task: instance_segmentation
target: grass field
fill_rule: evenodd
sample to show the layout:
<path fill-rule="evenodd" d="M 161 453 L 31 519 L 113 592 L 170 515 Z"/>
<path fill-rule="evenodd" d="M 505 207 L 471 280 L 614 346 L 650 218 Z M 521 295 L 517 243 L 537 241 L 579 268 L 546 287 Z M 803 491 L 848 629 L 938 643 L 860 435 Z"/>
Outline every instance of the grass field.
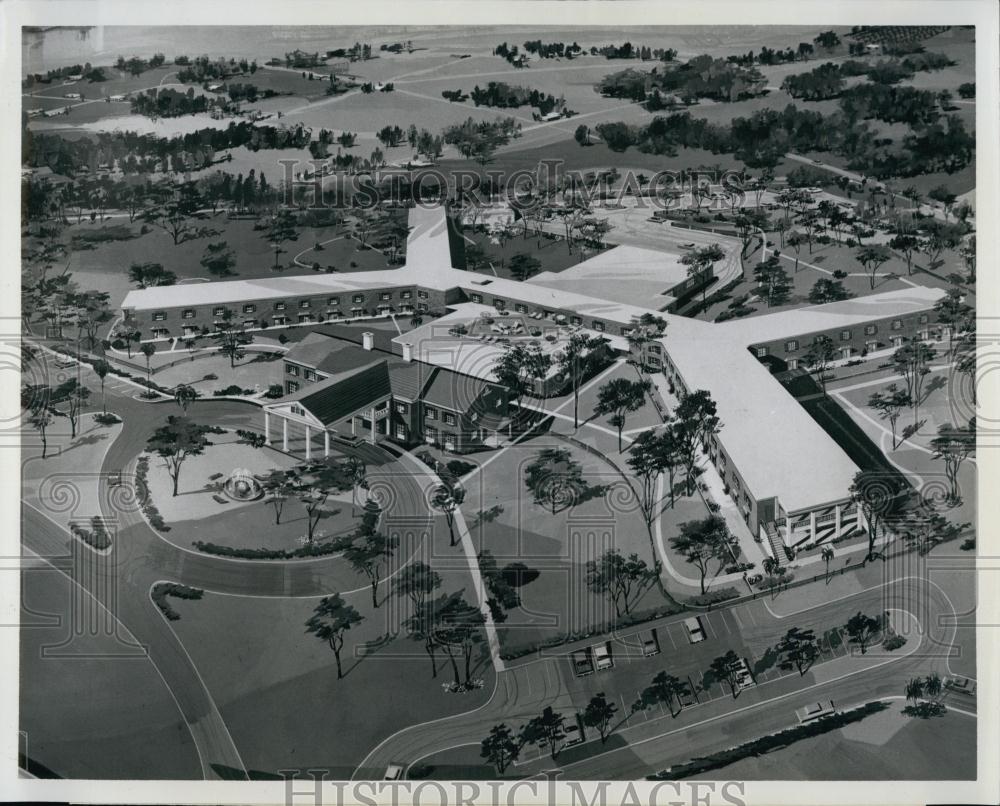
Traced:
<path fill-rule="evenodd" d="M 949 713 L 942 717 L 923 720 L 904 716 L 900 713 L 901 705 L 895 702 L 888 711 L 870 716 L 860 723 L 826 734 L 797 742 L 790 746 L 713 771 L 710 776 L 717 780 L 842 780 L 848 777 L 854 780 L 958 780 L 976 778 L 976 720 L 961 714 Z M 928 754 L 927 747 L 933 747 L 933 761 Z"/>

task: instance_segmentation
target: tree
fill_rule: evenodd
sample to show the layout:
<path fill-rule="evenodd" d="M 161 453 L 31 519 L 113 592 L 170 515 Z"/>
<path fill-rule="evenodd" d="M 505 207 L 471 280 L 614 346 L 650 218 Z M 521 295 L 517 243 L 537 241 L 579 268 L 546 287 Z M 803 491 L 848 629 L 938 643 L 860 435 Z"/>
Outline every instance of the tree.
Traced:
<path fill-rule="evenodd" d="M 927 195 L 929 199 L 941 203 L 944 208 L 946 218 L 948 217 L 954 204 L 957 199 L 957 195 L 950 191 L 945 185 L 939 185 L 929 191 Z"/>
<path fill-rule="evenodd" d="M 47 429 L 52 422 L 52 416 L 49 410 L 52 394 L 51 388 L 45 384 L 35 386 L 25 386 L 22 390 L 22 407 L 28 410 L 28 424 L 38 432 L 42 442 L 42 459 L 46 459 L 47 449 Z"/>
<path fill-rule="evenodd" d="M 204 218 L 204 215 L 198 212 L 201 201 L 194 182 L 188 182 L 175 189 L 169 179 L 164 184 L 157 188 L 157 193 L 167 199 L 149 206 L 138 216 L 142 221 L 149 223 L 162 229 L 170 235 L 175 246 L 199 235 L 200 231 L 193 222 Z"/>
<path fill-rule="evenodd" d="M 780 664 L 781 668 L 790 668 L 794 666 L 798 671 L 800 675 L 804 675 L 809 668 L 818 658 L 820 654 L 814 631 L 810 629 L 804 630 L 794 627 L 788 630 L 777 646 L 777 652 L 783 656 Z"/>
<path fill-rule="evenodd" d="M 905 390 L 899 389 L 896 383 L 891 383 L 884 392 L 877 392 L 872 394 L 868 401 L 868 406 L 879 412 L 881 419 L 890 421 L 893 451 L 898 447 L 896 436 L 896 424 L 902 410 L 910 406 L 911 401 Z"/>
<path fill-rule="evenodd" d="M 834 558 L 834 551 L 832 547 L 828 546 L 824 546 L 821 551 L 821 558 L 824 562 L 825 566 L 825 573 L 827 581 L 829 580 L 829 569 L 830 563 Z"/>
<path fill-rule="evenodd" d="M 303 504 L 307 517 L 307 542 L 312 543 L 316 526 L 326 511 L 325 506 L 329 497 L 333 494 L 351 489 L 352 481 L 347 465 L 331 457 L 320 460 L 302 463 L 287 470 L 288 484 L 287 490 Z M 372 526 L 371 521 L 374 517 L 377 523 L 377 513 L 366 512 L 362 519 L 362 530 Z"/>
<path fill-rule="evenodd" d="M 943 680 L 937 672 L 933 672 L 924 678 L 924 686 L 927 696 L 934 698 L 938 697 L 942 693 L 943 687 Z"/>
<path fill-rule="evenodd" d="M 880 532 L 883 521 L 890 514 L 893 501 L 898 491 L 892 478 L 876 471 L 868 470 L 860 470 L 853 478 L 849 491 L 851 498 L 858 506 L 867 525 L 868 539 L 867 559 L 873 559 L 875 555 L 875 544 Z"/>
<path fill-rule="evenodd" d="M 702 519 L 680 523 L 680 534 L 669 539 L 671 547 L 689 563 L 699 570 L 701 594 L 705 594 L 707 590 L 706 580 L 709 574 L 713 562 L 717 564 L 713 577 L 717 576 L 729 561 L 733 559 L 733 544 L 735 539 L 730 532 L 724 518 L 716 513 Z"/>
<path fill-rule="evenodd" d="M 806 238 L 801 232 L 793 230 L 785 239 L 785 243 L 795 250 L 795 256 L 794 273 L 797 273 L 799 265 L 799 258 L 802 245 L 806 243 Z"/>
<path fill-rule="evenodd" d="M 792 285 L 786 271 L 781 267 L 780 260 L 776 254 L 772 254 L 764 261 L 758 264 L 754 270 L 754 276 L 758 284 L 758 290 L 762 292 L 769 307 L 787 303 L 789 299 Z"/>
<path fill-rule="evenodd" d="M 664 671 L 660 671 L 653 679 L 651 685 L 646 687 L 641 693 L 638 702 L 633 706 L 633 710 L 640 708 L 647 708 L 655 704 L 666 704 L 673 718 L 683 709 L 684 697 L 690 696 L 691 691 L 688 683 Z M 677 707 L 675 711 L 675 702 Z"/>
<path fill-rule="evenodd" d="M 342 679 L 341 650 L 344 643 L 345 633 L 364 619 L 355 608 L 345 602 L 339 592 L 322 598 L 315 608 L 314 613 L 306 623 L 306 631 L 327 642 L 334 653 L 336 662 L 338 679 Z"/>
<path fill-rule="evenodd" d="M 617 428 L 619 453 L 623 451 L 622 440 L 622 434 L 626 421 L 626 413 L 638 411 L 644 403 L 650 384 L 648 380 L 634 381 L 624 378 L 615 378 L 602 385 L 598 392 L 598 400 L 595 409 L 595 413 L 601 415 L 610 415 L 610 422 Z"/>
<path fill-rule="evenodd" d="M 156 345 L 151 342 L 146 342 L 141 345 L 141 351 L 145 358 L 147 371 L 147 381 L 151 383 L 151 358 L 156 352 Z"/>
<path fill-rule="evenodd" d="M 964 301 L 965 295 L 961 289 L 953 286 L 948 289 L 947 293 L 936 302 L 934 308 L 939 323 L 949 328 L 949 354 L 954 352 L 954 337 L 957 332 L 962 333 L 975 318 L 975 309 Z"/>
<path fill-rule="evenodd" d="M 710 269 L 716 263 L 725 258 L 725 251 L 717 242 L 706 246 L 687 251 L 681 258 L 680 262 L 687 267 L 687 277 L 693 278 Z M 705 303 L 707 282 L 702 286 L 702 302 Z"/>
<path fill-rule="evenodd" d="M 844 628 L 848 635 L 851 643 L 857 644 L 862 654 L 865 654 L 871 641 L 881 629 L 881 620 L 864 614 L 859 611 L 846 622 Z"/>
<path fill-rule="evenodd" d="M 960 254 L 966 267 L 968 273 L 967 280 L 968 284 L 975 284 L 976 280 L 976 235 L 971 235 L 963 244 L 960 249 Z"/>
<path fill-rule="evenodd" d="M 892 356 L 892 363 L 895 370 L 904 381 L 906 388 L 906 394 L 912 403 L 914 414 L 914 422 L 916 424 L 924 379 L 930 372 L 928 365 L 936 356 L 936 352 L 932 346 L 919 342 L 911 342 L 897 349 Z"/>
<path fill-rule="evenodd" d="M 541 715 L 533 718 L 522 728 L 521 737 L 522 744 L 529 744 L 541 747 L 547 746 L 552 760 L 556 758 L 561 748 L 562 743 L 565 738 L 565 719 L 560 713 L 553 711 L 552 706 L 546 706 Z"/>
<path fill-rule="evenodd" d="M 808 301 L 813 304 L 823 304 L 831 302 L 845 300 L 851 298 L 851 293 L 846 289 L 841 281 L 827 278 L 820 278 L 813 286 L 808 295 Z"/>
<path fill-rule="evenodd" d="M 876 286 L 876 277 L 878 269 L 892 257 L 891 252 L 885 246 L 869 244 L 859 249 L 855 254 L 855 258 L 864 268 L 869 275 L 870 288 L 874 290 Z"/>
<path fill-rule="evenodd" d="M 601 738 L 602 744 L 605 743 L 610 732 L 611 722 L 617 710 L 617 706 L 612 702 L 608 700 L 603 692 L 598 692 L 589 701 L 582 714 L 582 721 L 585 726 L 596 728 Z"/>
<path fill-rule="evenodd" d="M 363 526 L 358 532 L 353 541 L 349 538 L 341 544 L 344 557 L 355 571 L 363 574 L 369 578 L 372 600 L 372 607 L 379 608 L 377 590 L 382 574 L 398 544 L 398 538 L 384 535 L 373 528 Z"/>
<path fill-rule="evenodd" d="M 918 700 L 922 698 L 924 694 L 924 680 L 920 678 L 912 678 L 906 682 L 905 691 L 906 700 L 912 700 L 916 704 Z"/>
<path fill-rule="evenodd" d="M 561 448 L 544 448 L 525 469 L 524 479 L 527 489 L 532 492 L 535 502 L 541 505 L 548 504 L 554 516 L 560 506 L 571 506 L 586 489 L 586 484 L 583 478 L 581 465 L 573 459 L 568 450 Z"/>
<path fill-rule="evenodd" d="M 482 643 L 485 618 L 481 611 L 464 600 L 459 592 L 442 598 L 435 606 L 436 615 L 433 639 L 437 645 L 443 648 L 451 663 L 454 675 L 456 689 L 462 687 L 457 662 L 457 652 L 464 660 L 464 686 L 471 686 L 471 661 L 475 647 Z"/>
<path fill-rule="evenodd" d="M 716 657 L 709 666 L 708 673 L 716 680 L 727 683 L 730 687 L 733 698 L 737 698 L 739 694 L 739 680 L 738 673 L 740 666 L 740 659 L 733 650 L 729 650 L 724 655 Z"/>
<path fill-rule="evenodd" d="M 647 346 L 664 335 L 667 325 L 666 321 L 660 316 L 648 312 L 632 317 L 627 337 L 631 355 L 637 355 L 636 363 L 641 373 L 646 371 L 645 350 Z"/>
<path fill-rule="evenodd" d="M 272 219 L 269 225 L 264 231 L 265 237 L 274 249 L 275 260 L 274 267 L 276 271 L 279 267 L 279 255 L 283 243 L 297 240 L 296 224 L 292 212 L 288 210 L 279 210 Z"/>
<path fill-rule="evenodd" d="M 699 447 L 707 445 L 710 439 L 720 431 L 721 425 L 716 413 L 717 405 L 707 390 L 696 390 L 684 395 L 675 411 L 675 420 L 672 426 L 675 432 L 674 437 L 679 448 L 685 472 L 686 491 L 689 496 L 694 493 L 698 470 L 696 466 Z"/>
<path fill-rule="evenodd" d="M 826 371 L 837 356 L 837 349 L 831 337 L 824 335 L 820 335 L 815 337 L 809 349 L 803 356 L 803 360 L 806 365 L 818 378 L 824 396 L 826 393 Z"/>
<path fill-rule="evenodd" d="M 236 273 L 232 270 L 236 263 L 235 255 L 224 240 L 207 244 L 200 263 L 213 277 L 222 278 L 232 276 Z"/>
<path fill-rule="evenodd" d="M 597 594 L 605 594 L 614 605 L 618 616 L 630 613 L 630 609 L 635 600 L 657 580 L 657 571 L 651 568 L 634 553 L 626 557 L 617 549 L 609 549 L 597 560 L 588 560 L 586 564 L 586 582 L 588 589 Z"/>
<path fill-rule="evenodd" d="M 913 234 L 905 232 L 900 232 L 893 237 L 889 242 L 889 248 L 897 252 L 905 258 L 907 266 L 907 275 L 912 274 L 913 257 L 915 253 L 922 250 L 922 240 Z"/>
<path fill-rule="evenodd" d="M 198 391 L 188 384 L 180 384 L 175 387 L 174 394 L 174 398 L 177 403 L 182 409 L 182 411 L 186 414 L 188 406 L 200 397 Z"/>
<path fill-rule="evenodd" d="M 498 382 L 506 387 L 516 407 L 520 410 L 520 403 L 524 396 L 534 391 L 536 382 L 545 378 L 551 365 L 551 357 L 536 346 L 526 346 L 518 342 L 506 345 L 504 351 L 494 362 L 493 370 Z M 509 427 L 512 436 L 512 422 Z"/>
<path fill-rule="evenodd" d="M 98 331 L 102 325 L 112 320 L 113 315 L 108 308 L 109 293 L 92 290 L 88 290 L 69 296 L 68 302 L 78 329 L 78 342 L 85 337 L 88 343 L 88 349 L 93 350 L 98 342 Z"/>
<path fill-rule="evenodd" d="M 146 449 L 163 459 L 173 484 L 172 496 L 177 496 L 180 472 L 183 462 L 191 456 L 202 455 L 206 447 L 210 445 L 207 435 L 218 430 L 212 427 L 198 424 L 185 417 L 171 416 L 167 417 L 166 424 L 157 428 L 147 441 Z"/>
<path fill-rule="evenodd" d="M 657 505 L 656 490 L 658 480 L 664 472 L 668 472 L 668 483 L 670 488 L 671 506 L 674 507 L 674 478 L 676 470 L 682 466 L 683 459 L 676 429 L 671 424 L 659 432 L 649 430 L 640 434 L 630 447 L 627 463 L 642 485 L 639 503 L 649 530 L 654 519 Z"/>
<path fill-rule="evenodd" d="M 129 280 L 141 289 L 157 286 L 163 286 L 174 285 L 178 279 L 175 273 L 164 269 L 162 264 L 151 262 L 132 263 L 129 269 Z"/>
<path fill-rule="evenodd" d="M 536 273 L 541 267 L 541 262 L 529 254 L 521 253 L 517 253 L 510 257 L 508 264 L 512 276 L 515 280 L 524 281 Z"/>
<path fill-rule="evenodd" d="M 406 565 L 393 579 L 393 591 L 398 597 L 406 596 L 410 599 L 415 613 L 423 609 L 429 595 L 439 588 L 441 584 L 441 579 L 440 575 L 423 562 L 418 560 Z"/>
<path fill-rule="evenodd" d="M 52 405 L 66 404 L 65 414 L 70 421 L 71 429 L 71 439 L 75 439 L 80 412 L 91 395 L 90 389 L 80 384 L 78 380 L 74 378 L 61 384 L 53 390 L 50 403 Z"/>
<path fill-rule="evenodd" d="M 562 350 L 556 355 L 557 367 L 560 374 L 569 378 L 572 389 L 574 404 L 574 429 L 579 428 L 579 391 L 582 379 L 588 366 L 598 350 L 602 348 L 606 342 L 605 338 L 591 336 L 583 332 L 576 332 L 571 334 Z"/>
<path fill-rule="evenodd" d="M 588 126 L 581 124 L 575 129 L 574 138 L 580 146 L 587 146 L 591 145 L 590 134 L 590 130 Z"/>
<path fill-rule="evenodd" d="M 503 722 L 492 728 L 488 736 L 481 743 L 481 749 L 480 756 L 490 763 L 494 765 L 498 775 L 502 776 L 510 764 L 517 760 L 520 752 L 520 744 L 515 738 L 513 732 Z"/>
<path fill-rule="evenodd" d="M 930 446 L 933 451 L 932 458 L 944 460 L 946 474 L 949 484 L 948 500 L 953 503 L 958 503 L 961 499 L 961 492 L 958 477 L 959 470 L 964 461 L 971 455 L 975 453 L 976 445 L 976 437 L 974 429 L 957 427 L 949 423 L 945 423 L 939 426 L 937 434 L 930 442 Z"/>
<path fill-rule="evenodd" d="M 449 528 L 451 546 L 455 546 L 454 520 L 456 512 L 465 499 L 465 490 L 460 486 L 442 483 L 435 487 L 431 499 L 431 506 L 444 514 Z"/>
<path fill-rule="evenodd" d="M 227 308 L 217 322 L 213 339 L 219 344 L 219 352 L 230 359 L 231 368 L 235 367 L 235 362 L 246 355 L 245 346 L 253 341 L 253 336 L 238 325 L 232 310 Z"/>
<path fill-rule="evenodd" d="M 105 380 L 111 369 L 111 365 L 105 360 L 99 359 L 93 362 L 92 367 L 99 380 L 101 386 L 102 406 L 102 412 L 106 414 Z"/>
<path fill-rule="evenodd" d="M 275 525 L 279 525 L 284 505 L 288 498 L 295 494 L 295 483 L 284 469 L 273 469 L 259 481 L 268 501 L 273 506 L 275 513 Z"/>

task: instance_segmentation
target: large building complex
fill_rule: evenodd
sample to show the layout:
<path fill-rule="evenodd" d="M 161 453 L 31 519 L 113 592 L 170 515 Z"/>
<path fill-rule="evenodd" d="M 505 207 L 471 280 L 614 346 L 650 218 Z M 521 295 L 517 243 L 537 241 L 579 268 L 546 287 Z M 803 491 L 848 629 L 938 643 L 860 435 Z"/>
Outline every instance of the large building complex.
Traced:
<path fill-rule="evenodd" d="M 568 289 L 585 288 L 599 294 L 601 286 L 586 283 L 613 259 L 614 250 L 602 256 L 596 268 L 580 264 L 568 274 L 540 275 L 528 283 L 453 269 L 444 209 L 413 209 L 405 267 L 396 270 L 157 287 L 130 292 L 122 309 L 147 338 L 210 332 L 229 310 L 243 328 L 356 319 L 422 311 L 435 314 L 425 324 L 395 337 L 366 331 L 359 345 L 344 342 L 345 328 L 322 326 L 286 353 L 285 397 L 265 407 L 269 439 L 277 439 L 274 420 L 279 418 L 282 443 L 287 449 L 289 426 L 306 435 L 305 451 L 329 450 L 329 438 L 387 438 L 404 443 L 433 442 L 455 452 L 495 445 L 502 439 L 509 404 L 507 392 L 493 375 L 493 362 L 507 343 L 521 339 L 556 354 L 564 340 L 577 330 L 605 336 L 609 348 L 625 355 L 632 348 L 627 339 L 638 316 L 655 312 L 667 322 L 664 335 L 645 346 L 644 364 L 664 371 L 680 394 L 706 388 L 716 402 L 723 430 L 705 447 L 753 533 L 768 541 L 774 550 L 815 545 L 865 528 L 847 491 L 858 468 L 839 445 L 782 386 L 772 373 L 797 368 L 813 340 L 823 334 L 835 342 L 844 360 L 889 350 L 908 341 L 947 338 L 947 332 L 935 324 L 934 304 L 943 291 L 915 288 L 717 324 L 659 312 L 666 297 L 653 295 L 649 307 L 630 304 L 620 292 L 605 299 Z M 535 390 L 540 397 L 558 390 L 562 381 L 554 377 Z M 650 252 L 626 251 L 622 257 L 648 264 Z"/>

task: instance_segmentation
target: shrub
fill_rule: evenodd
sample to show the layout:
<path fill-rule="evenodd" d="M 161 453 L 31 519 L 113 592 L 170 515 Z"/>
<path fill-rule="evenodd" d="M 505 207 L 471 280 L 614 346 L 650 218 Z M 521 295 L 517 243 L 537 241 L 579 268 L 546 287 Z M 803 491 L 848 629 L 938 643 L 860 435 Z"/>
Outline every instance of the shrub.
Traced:
<path fill-rule="evenodd" d="M 906 644 L 906 639 L 901 635 L 894 633 L 886 638 L 882 643 L 882 647 L 888 651 L 893 651 L 900 648 Z"/>
<path fill-rule="evenodd" d="M 91 530 L 83 529 L 78 523 L 74 522 L 70 524 L 70 531 L 75 537 L 94 549 L 101 550 L 108 549 L 111 545 L 111 539 L 104 526 L 102 519 L 98 516 L 94 516 L 91 521 Z"/>
<path fill-rule="evenodd" d="M 258 548 L 230 547 L 202 541 L 194 541 L 193 545 L 199 550 L 207 554 L 253 560 L 290 559 L 325 556 L 339 551 L 340 547 L 334 542 L 306 544 L 293 550 Z"/>
<path fill-rule="evenodd" d="M 283 333 L 279 334 L 278 339 L 279 343 L 283 344 L 288 343 L 289 339 L 287 335 Z"/>
<path fill-rule="evenodd" d="M 111 347 L 116 350 L 122 350 L 126 348 L 126 344 L 123 340 L 119 338 L 115 338 L 111 343 Z"/>
<path fill-rule="evenodd" d="M 190 600 L 197 600 L 203 597 L 203 590 L 176 583 L 157 583 L 150 594 L 153 601 L 168 620 L 175 621 L 180 619 L 180 615 L 170 604 L 167 600 L 167 596 Z"/>
<path fill-rule="evenodd" d="M 690 597 L 686 600 L 686 604 L 697 607 L 710 605 L 736 598 L 741 594 L 733 587 L 726 587 L 694 596 Z"/>
<path fill-rule="evenodd" d="M 472 463 L 457 459 L 454 459 L 447 462 L 446 466 L 450 474 L 457 477 L 463 476 L 475 469 L 478 466 Z"/>
<path fill-rule="evenodd" d="M 282 397 L 284 394 L 284 387 L 279 383 L 277 384 L 271 384 L 264 396 L 271 399 L 276 399 Z"/>
<path fill-rule="evenodd" d="M 233 384 L 223 389 L 214 391 L 213 396 L 222 396 L 239 395 L 244 394 L 244 390 L 239 385 Z"/>
<path fill-rule="evenodd" d="M 837 279 L 843 279 L 849 275 L 846 271 L 839 269 L 833 271 L 833 277 Z"/>
<path fill-rule="evenodd" d="M 101 412 L 94 416 L 94 421 L 100 425 L 105 426 L 109 426 L 117 424 L 123 421 L 118 416 L 110 412 L 106 413 Z"/>

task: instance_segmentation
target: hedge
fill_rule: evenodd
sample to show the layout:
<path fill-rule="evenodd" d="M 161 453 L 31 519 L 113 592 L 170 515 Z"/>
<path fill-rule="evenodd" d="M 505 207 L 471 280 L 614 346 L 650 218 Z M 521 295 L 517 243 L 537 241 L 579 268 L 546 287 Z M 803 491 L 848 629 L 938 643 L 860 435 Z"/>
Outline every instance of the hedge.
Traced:
<path fill-rule="evenodd" d="M 203 590 L 176 583 L 156 583 L 151 593 L 151 598 L 167 619 L 173 621 L 180 619 L 180 615 L 170 604 L 167 600 L 168 596 L 191 600 L 197 600 L 203 597 Z"/>
<path fill-rule="evenodd" d="M 770 751 L 784 747 L 802 739 L 820 735 L 852 723 L 860 721 L 870 715 L 887 709 L 890 705 L 883 701 L 875 701 L 851 710 L 830 715 L 809 723 L 803 724 L 749 741 L 743 744 L 672 766 L 666 770 L 647 776 L 647 780 L 677 780 L 721 768 L 742 759 L 759 756 Z"/>
<path fill-rule="evenodd" d="M 263 548 L 248 548 L 224 546 L 205 541 L 194 541 L 192 545 L 200 551 L 208 554 L 245 559 L 259 560 L 280 559 L 291 559 L 325 556 L 336 553 L 341 549 L 335 543 L 307 544 L 293 550 L 287 550 Z"/>
<path fill-rule="evenodd" d="M 91 521 L 91 530 L 84 529 L 79 524 L 74 522 L 70 524 L 70 531 L 75 537 L 96 550 L 105 550 L 110 548 L 112 542 L 110 536 L 104 526 L 102 519 L 98 516 L 94 516 Z"/>
<path fill-rule="evenodd" d="M 137 496 L 143 511 L 153 528 L 161 532 L 166 532 L 171 529 L 165 522 L 158 510 L 152 502 L 150 497 L 147 479 L 149 458 L 145 456 L 140 456 L 137 461 L 135 487 Z"/>
<path fill-rule="evenodd" d="M 692 606 L 705 606 L 740 597 L 740 592 L 732 587 L 724 587 L 713 591 L 709 591 L 704 594 L 688 597 L 686 603 Z"/>

